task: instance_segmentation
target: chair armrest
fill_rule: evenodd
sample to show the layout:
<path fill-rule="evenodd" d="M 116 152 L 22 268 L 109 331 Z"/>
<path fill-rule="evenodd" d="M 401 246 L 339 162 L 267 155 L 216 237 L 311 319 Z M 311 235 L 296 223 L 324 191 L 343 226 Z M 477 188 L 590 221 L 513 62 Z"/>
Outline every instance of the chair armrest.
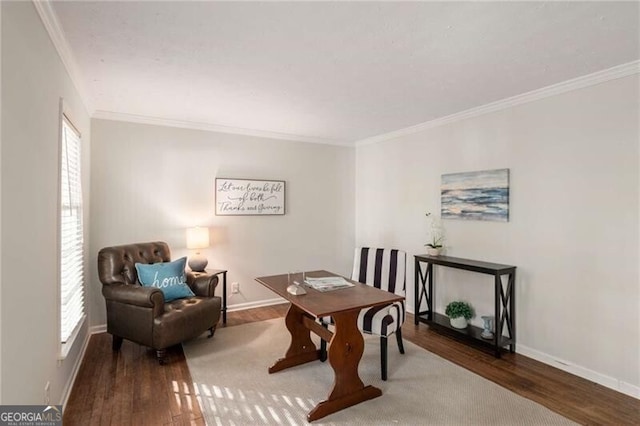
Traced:
<path fill-rule="evenodd" d="M 102 292 L 105 299 L 127 304 L 143 307 L 152 308 L 161 312 L 164 304 L 164 297 L 162 291 L 158 288 L 133 285 L 127 285 L 123 283 L 103 285 Z"/>
<path fill-rule="evenodd" d="M 215 293 L 215 289 L 218 283 L 218 276 L 216 275 L 205 272 L 200 272 L 186 271 L 187 283 L 192 290 L 197 296 L 206 297 L 213 297 Z"/>

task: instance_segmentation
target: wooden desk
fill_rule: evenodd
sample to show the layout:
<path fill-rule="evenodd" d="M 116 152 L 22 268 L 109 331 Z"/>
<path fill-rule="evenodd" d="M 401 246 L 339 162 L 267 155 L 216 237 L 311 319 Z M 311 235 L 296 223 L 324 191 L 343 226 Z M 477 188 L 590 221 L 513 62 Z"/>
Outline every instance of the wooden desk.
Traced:
<path fill-rule="evenodd" d="M 274 276 L 258 277 L 257 281 L 287 300 L 291 303 L 285 319 L 285 324 L 291 335 L 291 343 L 283 358 L 279 359 L 268 370 L 270 374 L 294 366 L 320 359 L 321 353 L 311 340 L 310 330 L 326 341 L 330 342 L 328 353 L 329 361 L 335 375 L 334 385 L 326 400 L 322 401 L 308 413 L 307 420 L 311 422 L 348 407 L 382 395 L 381 389 L 369 385 L 365 386 L 358 374 L 358 366 L 364 350 L 364 340 L 357 326 L 357 318 L 361 309 L 373 306 L 384 305 L 405 299 L 400 296 L 352 281 L 356 286 L 349 288 L 326 292 L 320 292 L 305 286 L 307 294 L 301 295 L 291 295 L 286 290 L 288 284 L 288 274 Z M 335 329 L 333 333 L 320 325 L 314 319 L 325 316 L 332 316 L 335 324 Z M 309 277 L 338 276 L 328 271 L 314 271 L 305 273 Z"/>

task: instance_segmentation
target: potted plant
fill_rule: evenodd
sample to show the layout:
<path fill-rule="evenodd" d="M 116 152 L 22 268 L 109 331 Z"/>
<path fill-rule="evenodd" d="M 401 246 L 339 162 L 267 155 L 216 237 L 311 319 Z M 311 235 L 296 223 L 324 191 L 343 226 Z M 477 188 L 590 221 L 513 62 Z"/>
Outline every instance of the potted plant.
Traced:
<path fill-rule="evenodd" d="M 460 301 L 453 301 L 446 306 L 445 313 L 450 319 L 450 323 L 452 327 L 459 329 L 463 329 L 467 327 L 469 321 L 473 316 L 473 312 L 471 307 L 468 303 Z"/>
<path fill-rule="evenodd" d="M 440 254 L 443 247 L 444 237 L 444 231 L 438 218 L 434 216 L 429 212 L 426 215 L 430 221 L 429 243 L 425 244 L 425 247 L 427 247 L 427 254 L 434 256 L 438 256 Z"/>

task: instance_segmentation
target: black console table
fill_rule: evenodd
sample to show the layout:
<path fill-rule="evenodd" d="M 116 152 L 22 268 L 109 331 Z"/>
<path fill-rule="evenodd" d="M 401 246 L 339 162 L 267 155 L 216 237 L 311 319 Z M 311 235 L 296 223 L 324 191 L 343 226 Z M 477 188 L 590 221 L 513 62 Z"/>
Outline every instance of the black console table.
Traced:
<path fill-rule="evenodd" d="M 415 255 L 415 281 L 414 286 L 415 304 L 414 308 L 416 325 L 422 322 L 456 337 L 475 342 L 492 348 L 496 357 L 500 357 L 502 347 L 509 345 L 510 352 L 514 354 L 516 347 L 515 297 L 515 287 L 516 267 L 512 266 L 446 256 Z M 448 317 L 434 311 L 435 299 L 435 292 L 434 265 L 470 271 L 494 276 L 494 337 L 490 339 L 481 338 L 482 328 L 470 325 L 465 329 L 452 328 Z M 507 276 L 506 289 L 503 284 L 502 276 Z M 424 300 L 426 304 L 426 310 L 420 310 Z M 426 271 L 423 275 L 422 266 L 426 262 Z M 505 330 L 508 335 L 503 335 Z"/>

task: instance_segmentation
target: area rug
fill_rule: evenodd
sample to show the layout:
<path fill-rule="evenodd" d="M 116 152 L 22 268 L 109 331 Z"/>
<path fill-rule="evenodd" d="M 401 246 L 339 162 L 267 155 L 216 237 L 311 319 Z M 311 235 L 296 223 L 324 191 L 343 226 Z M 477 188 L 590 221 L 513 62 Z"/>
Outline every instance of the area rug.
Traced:
<path fill-rule="evenodd" d="M 328 362 L 311 362 L 269 375 L 267 369 L 275 360 L 283 356 L 290 342 L 283 318 L 219 329 L 213 338 L 202 337 L 184 344 L 184 351 L 200 405 L 208 425 L 307 425 L 306 415 L 317 403 L 326 398 L 333 384 L 333 371 Z M 314 425 L 465 425 L 557 425 L 574 423 L 538 404 L 514 393 L 405 340 L 405 355 L 399 354 L 394 338 L 389 341 L 389 379 L 385 382 L 380 379 L 379 338 L 367 336 L 365 340 L 365 350 L 359 369 L 363 382 L 380 388 L 383 393 L 381 397 L 356 405 L 313 422 Z"/>

